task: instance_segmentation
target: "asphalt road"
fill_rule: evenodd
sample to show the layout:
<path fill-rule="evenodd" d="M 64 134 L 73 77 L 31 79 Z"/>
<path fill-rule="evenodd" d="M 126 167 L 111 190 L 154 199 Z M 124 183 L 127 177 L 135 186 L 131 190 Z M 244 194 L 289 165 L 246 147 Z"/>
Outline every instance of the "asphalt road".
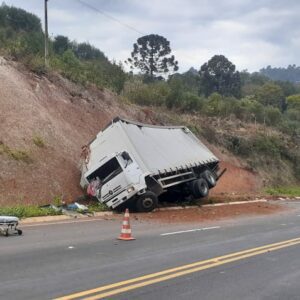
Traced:
<path fill-rule="evenodd" d="M 24 226 L 24 236 L 0 237 L 0 299 L 6 300 L 31 299 L 148 299 L 232 299 L 300 299 L 300 202 L 285 204 L 294 209 L 280 214 L 256 217 L 240 218 L 212 223 L 166 225 L 136 221 L 132 221 L 132 229 L 136 240 L 127 242 L 115 240 L 120 231 L 120 221 L 97 220 L 38 226 Z"/>

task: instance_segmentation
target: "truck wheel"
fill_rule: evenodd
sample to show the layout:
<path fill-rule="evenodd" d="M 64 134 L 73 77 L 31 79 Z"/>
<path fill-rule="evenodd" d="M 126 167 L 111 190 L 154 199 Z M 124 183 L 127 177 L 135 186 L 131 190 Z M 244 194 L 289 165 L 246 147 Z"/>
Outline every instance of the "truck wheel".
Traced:
<path fill-rule="evenodd" d="M 201 177 L 205 179 L 207 181 L 209 188 L 211 188 L 215 186 L 216 184 L 216 179 L 213 173 L 209 170 L 205 170 L 201 175 Z"/>
<path fill-rule="evenodd" d="M 137 211 L 142 212 L 149 212 L 156 208 L 158 203 L 158 199 L 156 195 L 152 192 L 146 192 L 146 193 L 139 196 L 136 202 L 136 207 Z"/>
<path fill-rule="evenodd" d="M 208 195 L 209 191 L 209 187 L 207 182 L 204 178 L 200 178 L 198 179 L 193 181 L 192 184 L 192 192 L 194 197 L 197 198 L 205 197 Z"/>

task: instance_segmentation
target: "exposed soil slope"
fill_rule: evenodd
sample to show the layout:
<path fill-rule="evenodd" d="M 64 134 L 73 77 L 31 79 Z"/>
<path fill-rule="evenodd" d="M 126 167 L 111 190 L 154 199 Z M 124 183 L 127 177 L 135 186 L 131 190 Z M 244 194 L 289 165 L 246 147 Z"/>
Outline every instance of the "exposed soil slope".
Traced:
<path fill-rule="evenodd" d="M 117 115 L 147 123 L 165 123 L 161 113 L 159 117 L 152 110 L 120 102 L 114 94 L 108 91 L 104 91 L 91 87 L 87 90 L 76 85 L 56 74 L 41 77 L 29 72 L 20 65 L 0 58 L 0 192 L 0 205 L 11 203 L 46 203 L 51 202 L 55 196 L 62 196 L 64 200 L 69 201 L 82 194 L 79 184 L 80 172 L 80 157 L 81 147 L 92 139 L 102 127 Z M 255 192 L 259 186 L 255 175 L 243 168 L 238 160 L 213 148 L 216 153 L 223 161 L 222 165 L 230 169 L 221 181 L 214 193 L 244 193 Z M 42 143 L 35 143 L 36 138 Z"/>

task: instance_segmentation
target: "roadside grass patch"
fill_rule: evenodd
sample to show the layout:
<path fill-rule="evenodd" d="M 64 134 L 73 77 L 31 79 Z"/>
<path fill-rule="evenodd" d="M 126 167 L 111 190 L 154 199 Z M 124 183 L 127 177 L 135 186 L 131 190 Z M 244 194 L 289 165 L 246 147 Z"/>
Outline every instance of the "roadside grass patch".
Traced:
<path fill-rule="evenodd" d="M 276 187 L 268 188 L 264 191 L 270 195 L 275 196 L 288 196 L 295 197 L 300 196 L 300 186 L 294 186 L 290 187 Z"/>
<path fill-rule="evenodd" d="M 88 212 L 92 213 L 95 212 L 109 211 L 110 210 L 105 204 L 101 203 L 94 203 L 89 205 L 88 206 Z"/>
<path fill-rule="evenodd" d="M 18 205 L 19 206 L 5 207 L 0 207 L 0 215 L 11 216 L 15 216 L 19 218 L 26 218 L 33 217 L 46 216 L 61 215 L 62 213 L 51 208 L 41 208 L 36 206 L 32 206 Z"/>
<path fill-rule="evenodd" d="M 35 136 L 34 136 L 32 140 L 34 144 L 38 147 L 43 148 L 45 147 L 45 143 L 42 137 L 41 137 L 37 135 Z"/>

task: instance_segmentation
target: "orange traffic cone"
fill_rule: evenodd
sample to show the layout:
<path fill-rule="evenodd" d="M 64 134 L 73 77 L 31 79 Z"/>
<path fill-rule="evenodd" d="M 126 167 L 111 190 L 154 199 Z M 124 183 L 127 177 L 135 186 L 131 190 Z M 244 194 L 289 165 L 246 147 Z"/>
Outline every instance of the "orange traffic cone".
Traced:
<path fill-rule="evenodd" d="M 119 237 L 117 238 L 120 240 L 134 240 L 136 239 L 131 236 L 131 230 L 129 216 L 129 211 L 130 210 L 126 209 L 122 225 L 121 233 Z"/>

